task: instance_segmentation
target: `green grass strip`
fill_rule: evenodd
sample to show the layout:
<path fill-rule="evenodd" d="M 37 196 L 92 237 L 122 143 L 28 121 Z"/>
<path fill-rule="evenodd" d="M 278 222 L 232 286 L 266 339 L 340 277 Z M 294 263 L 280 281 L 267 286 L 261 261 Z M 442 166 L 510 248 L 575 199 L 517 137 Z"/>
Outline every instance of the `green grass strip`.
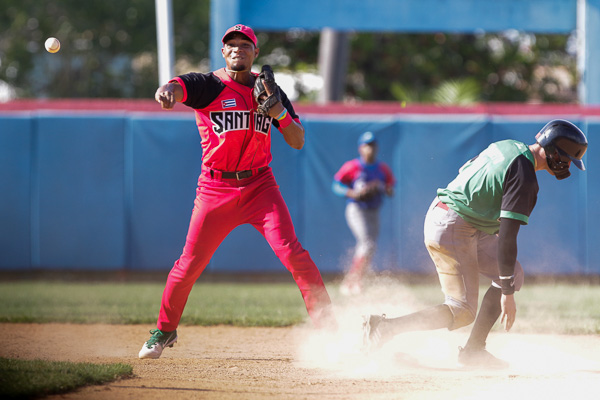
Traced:
<path fill-rule="evenodd" d="M 103 282 L 95 283 L 44 281 L 18 281 L 14 282 L 0 282 L 0 322 L 53 323 L 155 324 L 165 283 L 127 283 Z M 280 327 L 296 325 L 308 319 L 303 300 L 297 287 L 293 281 L 288 283 L 244 283 L 212 282 L 197 283 L 192 290 L 181 320 L 181 325 L 219 325 Z M 512 331 L 526 333 L 585 334 L 600 334 L 600 285 L 564 283 L 526 284 L 515 296 L 517 304 L 517 320 Z M 411 296 L 424 306 L 433 306 L 444 300 L 438 283 L 389 286 L 387 290 L 398 291 Z M 345 307 L 358 299 L 367 305 L 369 299 L 348 298 L 340 296 L 337 285 L 327 284 L 334 306 Z M 369 294 L 384 293 L 381 288 L 374 286 L 369 289 Z M 480 292 L 480 299 L 488 288 L 482 285 Z M 495 329 L 499 329 L 501 324 L 496 324 Z"/>
<path fill-rule="evenodd" d="M 97 283 L 21 281 L 0 283 L 0 322 L 41 323 L 57 322 L 66 323 L 155 324 L 158 315 L 164 283 Z M 181 321 L 183 325 L 202 325 L 206 326 L 224 324 L 239 326 L 290 326 L 302 322 L 308 316 L 299 290 L 293 281 L 289 283 L 204 283 L 195 285 L 190 295 Z"/>
<path fill-rule="evenodd" d="M 15 398 L 31 398 L 55 394 L 66 393 L 87 385 L 95 385 L 113 381 L 122 377 L 131 377 L 133 370 L 131 366 L 123 364 L 101 364 L 58 362 L 39 360 L 20 360 L 0 358 L 0 398 L 6 399 Z"/>
<path fill-rule="evenodd" d="M 517 332 L 530 333 L 584 334 L 600 334 L 600 286 L 583 284 L 535 284 L 525 286 L 514 295 L 517 303 L 517 320 L 515 327 Z"/>

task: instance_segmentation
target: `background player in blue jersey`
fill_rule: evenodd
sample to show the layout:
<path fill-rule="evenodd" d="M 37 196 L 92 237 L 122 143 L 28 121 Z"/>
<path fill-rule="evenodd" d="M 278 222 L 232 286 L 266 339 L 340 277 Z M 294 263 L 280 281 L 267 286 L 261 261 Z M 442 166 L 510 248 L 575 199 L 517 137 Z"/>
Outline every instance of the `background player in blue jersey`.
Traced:
<path fill-rule="evenodd" d="M 507 363 L 496 358 L 486 351 L 486 338 L 500 315 L 506 331 L 510 330 L 516 318 L 515 291 L 520 289 L 523 282 L 523 270 L 517 259 L 517 236 L 521 225 L 526 225 L 537 200 L 538 186 L 536 171 L 546 170 L 560 180 L 570 176 L 569 166 L 573 162 L 581 171 L 585 169 L 581 160 L 587 149 L 587 138 L 573 123 L 562 120 L 552 120 L 536 136 L 536 143 L 528 146 L 515 140 L 506 140 L 493 143 L 485 150 L 462 166 L 457 177 L 444 188 L 439 190 L 425 217 L 424 234 L 426 247 L 436 267 L 445 300 L 443 304 L 397 318 L 374 315 L 368 316 L 363 327 L 367 347 L 377 347 L 401 332 L 445 328 L 452 330 L 474 323 L 470 336 L 464 348 L 459 348 L 458 365 L 482 367 L 507 367 Z M 477 315 L 479 274 L 493 280 L 483 299 L 480 310 Z"/>
<path fill-rule="evenodd" d="M 395 179 L 388 165 L 381 161 L 377 160 L 377 143 L 375 135 L 371 132 L 365 132 L 359 137 L 358 144 L 359 157 L 346 162 L 335 175 L 332 188 L 337 195 L 347 197 L 345 215 L 348 225 L 356 239 L 356 243 L 352 263 L 340 287 L 342 294 L 357 294 L 361 292 L 363 278 L 366 271 L 370 266 L 376 249 L 376 244 L 379 232 L 379 211 L 385 194 L 392 196 Z"/>

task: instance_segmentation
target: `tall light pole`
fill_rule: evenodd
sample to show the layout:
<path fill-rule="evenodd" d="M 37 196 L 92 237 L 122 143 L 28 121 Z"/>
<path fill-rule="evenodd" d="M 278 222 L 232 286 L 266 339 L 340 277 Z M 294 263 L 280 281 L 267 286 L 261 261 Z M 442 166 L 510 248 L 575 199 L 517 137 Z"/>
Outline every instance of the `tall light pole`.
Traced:
<path fill-rule="evenodd" d="M 159 77 L 159 87 L 169 81 L 174 75 L 174 56 L 173 33 L 172 0 L 155 0 L 156 22 L 158 59 Z"/>

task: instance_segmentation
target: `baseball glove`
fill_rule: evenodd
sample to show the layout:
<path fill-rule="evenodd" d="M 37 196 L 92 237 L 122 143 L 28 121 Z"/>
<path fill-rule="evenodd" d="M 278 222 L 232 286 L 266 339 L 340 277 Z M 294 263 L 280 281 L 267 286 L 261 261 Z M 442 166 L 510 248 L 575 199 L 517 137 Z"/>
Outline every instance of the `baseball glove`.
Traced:
<path fill-rule="evenodd" d="M 261 73 L 257 76 L 253 90 L 253 95 L 258 105 L 257 112 L 264 115 L 268 115 L 271 108 L 276 104 L 281 101 L 281 98 L 279 88 L 275 82 L 273 71 L 269 65 L 264 65 L 262 68 Z"/>
<path fill-rule="evenodd" d="M 358 200 L 361 201 L 368 201 L 380 193 L 381 189 L 381 185 L 379 181 L 375 181 L 367 184 L 360 192 Z"/>

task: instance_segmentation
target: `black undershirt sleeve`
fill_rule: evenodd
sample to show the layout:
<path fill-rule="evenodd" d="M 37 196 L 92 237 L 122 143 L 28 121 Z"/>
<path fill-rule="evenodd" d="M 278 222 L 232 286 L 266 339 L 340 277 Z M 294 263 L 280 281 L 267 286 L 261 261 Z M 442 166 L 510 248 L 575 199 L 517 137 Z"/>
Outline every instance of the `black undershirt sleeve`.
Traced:
<path fill-rule="evenodd" d="M 511 164 L 508 168 L 504 179 L 503 190 L 503 194 L 501 206 L 502 211 L 521 214 L 529 217 L 537 201 L 537 196 L 539 189 L 534 167 L 531 161 L 523 155 L 519 155 Z"/>
<path fill-rule="evenodd" d="M 516 217 L 520 214 L 529 217 L 537 201 L 538 185 L 533 164 L 525 156 L 521 155 L 515 159 L 506 172 L 501 210 Z M 500 222 L 498 248 L 498 269 L 502 291 L 504 295 L 514 294 L 514 272 L 517 259 L 517 237 L 521 225 L 527 221 L 511 218 L 501 217 Z"/>
<path fill-rule="evenodd" d="M 501 285 L 503 294 L 514 294 L 514 276 L 515 266 L 517 259 L 517 237 L 521 224 L 518 220 L 507 218 L 501 218 L 500 225 L 498 245 L 498 267 Z"/>
<path fill-rule="evenodd" d="M 187 97 L 183 104 L 194 109 L 201 109 L 206 107 L 212 103 L 219 95 L 225 87 L 225 85 L 218 77 L 211 73 L 201 74 L 203 73 L 187 73 L 178 77 L 183 81 L 187 93 Z"/>

